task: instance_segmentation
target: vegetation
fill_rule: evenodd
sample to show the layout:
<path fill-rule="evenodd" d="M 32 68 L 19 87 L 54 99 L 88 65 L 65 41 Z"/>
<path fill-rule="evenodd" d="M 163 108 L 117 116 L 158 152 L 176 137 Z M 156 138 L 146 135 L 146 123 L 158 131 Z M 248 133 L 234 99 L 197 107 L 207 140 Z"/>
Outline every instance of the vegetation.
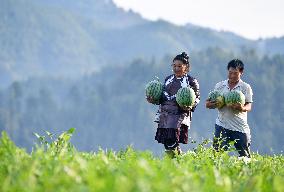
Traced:
<path fill-rule="evenodd" d="M 236 56 L 245 62 L 245 73 L 242 78 L 252 86 L 254 97 L 253 109 L 248 118 L 252 131 L 252 149 L 261 153 L 280 153 L 284 146 L 282 140 L 283 131 L 284 107 L 281 101 L 284 91 L 283 76 L 284 56 L 275 54 L 283 54 L 283 38 L 266 39 L 257 41 L 248 40 L 228 32 L 220 32 L 192 25 L 178 26 L 162 21 L 153 22 L 143 19 L 140 15 L 117 8 L 112 1 L 95 1 L 87 0 L 83 2 L 72 0 L 29 0 L 1 0 L 0 12 L 0 54 L 0 131 L 5 130 L 16 144 L 29 150 L 33 147 L 32 133 L 47 130 L 57 133 L 71 127 L 76 127 L 81 131 L 72 139 L 78 148 L 84 150 L 92 150 L 98 146 L 117 149 L 132 144 L 139 149 L 150 149 L 156 152 L 161 150 L 153 140 L 156 125 L 153 122 L 156 106 L 152 106 L 145 101 L 145 85 L 157 75 L 162 82 L 165 76 L 171 73 L 170 65 L 173 57 L 182 51 L 189 52 L 192 68 L 191 74 L 199 80 L 201 91 L 201 102 L 194 113 L 190 134 L 193 139 L 198 141 L 212 137 L 216 112 L 204 109 L 204 100 L 217 82 L 226 78 L 226 63 Z"/>
<path fill-rule="evenodd" d="M 0 191 L 283 191 L 283 155 L 274 155 L 283 153 L 283 135 L 284 105 L 282 101 L 284 90 L 284 74 L 283 37 L 252 41 L 227 32 L 220 32 L 191 25 L 181 27 L 162 21 L 150 22 L 132 11 L 126 12 L 116 7 L 112 1 L 38 0 L 2 0 L 0 8 L 0 94 L 0 131 L 2 135 L 0 143 Z M 237 56 L 245 62 L 245 73 L 242 78 L 252 86 L 254 96 L 253 111 L 249 113 L 248 121 L 252 131 L 252 150 L 260 153 L 253 153 L 252 161 L 247 163 L 230 156 L 226 153 L 214 154 L 211 148 L 203 144 L 195 146 L 183 155 L 172 159 L 155 155 L 144 149 L 149 149 L 155 153 L 163 148 L 154 141 L 155 125 L 153 121 L 157 106 L 148 104 L 145 100 L 145 85 L 157 75 L 162 82 L 164 77 L 170 74 L 172 57 L 182 51 L 189 51 L 192 67 L 191 74 L 199 80 L 201 91 L 201 101 L 193 115 L 193 122 L 189 133 L 192 140 L 202 143 L 203 138 L 212 138 L 216 111 L 204 109 L 204 100 L 217 82 L 226 79 L 226 63 Z M 61 133 L 70 127 L 75 127 L 80 131 L 71 138 L 76 148 L 69 141 L 74 129 Z M 40 144 L 34 147 L 33 132 L 38 137 Z M 78 151 L 96 151 L 98 146 L 113 151 L 101 150 L 95 153 Z M 132 143 L 132 147 L 124 148 Z M 263 156 L 258 154 L 272 154 Z"/>
<path fill-rule="evenodd" d="M 2 136 L 0 140 L 0 191 L 103 191 L 119 191 L 123 192 L 130 191 L 215 191 L 283 191 L 284 173 L 283 165 L 284 159 L 283 155 L 263 156 L 254 153 L 250 162 L 243 161 L 234 156 L 229 156 L 228 153 L 213 153 L 212 148 L 205 146 L 206 142 L 199 144 L 194 151 L 189 151 L 184 154 L 172 159 L 166 156 L 162 157 L 157 157 L 148 151 L 136 151 L 131 146 L 117 152 L 100 150 L 96 152 L 89 153 L 77 151 L 70 142 L 70 138 L 74 130 L 73 128 L 56 137 L 48 132 L 46 137 L 36 134 L 41 144 L 36 147 L 30 154 L 19 148 L 11 141 L 5 132 L 2 132 Z"/>

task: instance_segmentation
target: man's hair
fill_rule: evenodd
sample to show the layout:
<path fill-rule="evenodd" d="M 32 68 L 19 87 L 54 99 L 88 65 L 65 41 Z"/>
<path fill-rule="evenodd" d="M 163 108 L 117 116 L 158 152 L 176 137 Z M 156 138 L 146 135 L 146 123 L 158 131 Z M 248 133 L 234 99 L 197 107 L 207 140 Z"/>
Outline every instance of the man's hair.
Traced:
<path fill-rule="evenodd" d="M 244 65 L 242 61 L 238 59 L 234 59 L 230 61 L 227 66 L 227 70 L 229 70 L 230 67 L 231 69 L 231 67 L 235 69 L 239 69 L 240 72 L 243 72 L 244 68 Z"/>

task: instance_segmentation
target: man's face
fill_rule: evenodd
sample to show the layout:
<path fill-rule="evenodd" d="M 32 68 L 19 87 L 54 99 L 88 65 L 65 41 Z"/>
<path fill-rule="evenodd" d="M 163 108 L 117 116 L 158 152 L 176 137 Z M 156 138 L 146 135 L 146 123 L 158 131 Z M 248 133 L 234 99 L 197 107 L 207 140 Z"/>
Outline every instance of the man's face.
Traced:
<path fill-rule="evenodd" d="M 240 80 L 242 73 L 243 72 L 240 72 L 239 68 L 234 68 L 230 67 L 228 71 L 228 78 L 230 83 L 236 83 Z"/>

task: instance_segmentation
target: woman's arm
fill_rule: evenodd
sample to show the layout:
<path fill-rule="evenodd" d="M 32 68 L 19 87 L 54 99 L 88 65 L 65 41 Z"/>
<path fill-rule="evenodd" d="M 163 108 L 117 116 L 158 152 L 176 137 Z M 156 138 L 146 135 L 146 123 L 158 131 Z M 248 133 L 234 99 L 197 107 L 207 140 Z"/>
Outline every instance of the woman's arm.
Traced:
<path fill-rule="evenodd" d="M 190 84 L 190 87 L 194 90 L 196 97 L 195 102 L 191 109 L 189 109 L 193 112 L 198 104 L 199 104 L 200 100 L 200 95 L 199 84 L 198 82 L 194 77 Z"/>

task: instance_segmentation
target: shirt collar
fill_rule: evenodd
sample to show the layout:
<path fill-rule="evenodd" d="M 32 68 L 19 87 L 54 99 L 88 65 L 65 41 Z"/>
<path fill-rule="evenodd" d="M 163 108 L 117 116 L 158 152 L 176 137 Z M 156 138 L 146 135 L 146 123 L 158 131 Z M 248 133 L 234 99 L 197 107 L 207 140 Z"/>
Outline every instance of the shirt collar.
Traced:
<path fill-rule="evenodd" d="M 182 79 L 188 75 L 186 74 L 181 77 L 177 77 L 174 75 L 175 78 L 180 80 L 181 79 Z"/>
<path fill-rule="evenodd" d="M 243 81 L 240 79 L 237 84 L 236 86 L 235 84 L 235 86 L 232 90 L 240 86 L 240 85 Z M 224 83 L 224 85 L 225 85 L 229 88 L 228 80 L 229 82 L 228 78 Z"/>

